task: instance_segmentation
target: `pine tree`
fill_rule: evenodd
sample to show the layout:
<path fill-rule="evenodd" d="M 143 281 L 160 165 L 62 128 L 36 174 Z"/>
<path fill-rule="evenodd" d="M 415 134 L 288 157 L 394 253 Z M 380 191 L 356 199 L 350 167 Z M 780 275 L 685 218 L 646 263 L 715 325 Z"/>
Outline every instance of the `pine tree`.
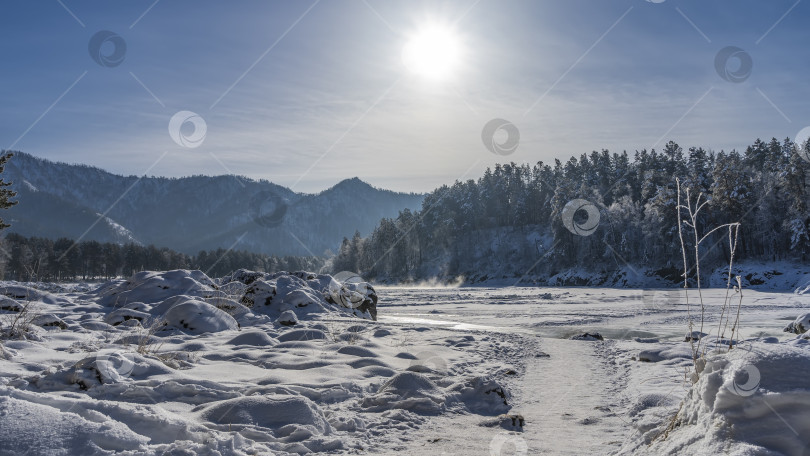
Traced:
<path fill-rule="evenodd" d="M 791 241 L 789 246 L 795 255 L 804 261 L 810 253 L 810 208 L 808 208 L 807 200 L 810 193 L 808 186 L 808 176 L 810 176 L 810 165 L 804 160 L 802 152 L 810 151 L 810 140 L 799 146 L 796 152 L 790 155 L 787 170 L 783 175 L 785 192 L 788 198 L 789 206 L 785 224 Z"/>
<path fill-rule="evenodd" d="M 11 198 L 15 197 L 17 193 L 8 188 L 13 182 L 6 182 L 0 177 L 0 209 L 7 209 L 17 204 L 19 201 L 11 201 Z M 5 166 L 8 161 L 13 155 L 13 153 L 8 152 L 0 156 L 0 175 L 4 170 Z M 0 219 L 0 230 L 10 227 L 10 224 L 5 223 L 1 217 Z"/>
<path fill-rule="evenodd" d="M 425 274 L 456 275 L 522 274 L 531 267 L 532 273 L 553 274 L 576 265 L 605 271 L 625 263 L 665 269 L 681 256 L 677 246 L 676 193 L 674 177 L 680 177 L 683 188 L 689 188 L 694 198 L 702 192 L 713 210 L 702 212 L 700 223 L 712 225 L 718 220 L 744 221 L 737 256 L 742 259 L 810 259 L 810 156 L 810 152 L 797 154 L 791 140 L 766 142 L 758 140 L 742 154 L 736 151 L 716 153 L 696 146 L 685 151 L 676 143 L 668 142 L 661 151 L 639 150 L 632 159 L 627 153 L 617 154 L 604 150 L 548 165 L 539 162 L 533 167 L 511 163 L 495 165 L 479 178 L 442 186 L 425 196 L 421 211 L 404 212 L 395 220 L 383 220 L 367 239 L 350 239 L 350 253 L 360 252 L 360 267 L 368 276 L 392 279 L 425 278 Z M 601 229 L 595 236 L 576 236 L 567 230 L 561 220 L 562 208 L 574 198 L 586 199 L 602 209 Z M 718 235 L 713 235 L 702 252 L 708 264 L 720 263 L 730 252 Z"/>

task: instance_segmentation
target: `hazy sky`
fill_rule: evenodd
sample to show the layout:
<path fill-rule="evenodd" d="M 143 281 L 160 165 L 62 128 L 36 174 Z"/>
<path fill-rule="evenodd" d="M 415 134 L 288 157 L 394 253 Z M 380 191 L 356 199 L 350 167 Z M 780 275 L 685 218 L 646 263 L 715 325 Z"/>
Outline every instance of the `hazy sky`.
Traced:
<path fill-rule="evenodd" d="M 378 187 L 404 191 L 426 191 L 461 178 L 479 177 L 485 168 L 499 162 L 548 162 L 605 148 L 615 151 L 660 147 L 671 138 L 685 148 L 696 144 L 713 150 L 743 148 L 757 139 L 793 137 L 810 123 L 810 3 L 793 0 L 653 0 L 528 0 L 390 1 L 386 0 L 250 1 L 149 0 L 145 1 L 7 0 L 0 3 L 0 54 L 3 66 L 0 88 L 0 146 L 60 161 L 91 164 L 117 173 L 173 176 L 232 173 L 267 179 L 298 191 L 317 192 L 355 175 Z M 482 128 L 496 117 L 507 120 L 520 132 L 518 148 L 506 157 L 489 152 L 482 139 Z M 200 116 L 181 115 L 172 138 L 169 119 L 182 110 Z M 495 133 L 496 144 L 511 140 L 506 128 Z"/>

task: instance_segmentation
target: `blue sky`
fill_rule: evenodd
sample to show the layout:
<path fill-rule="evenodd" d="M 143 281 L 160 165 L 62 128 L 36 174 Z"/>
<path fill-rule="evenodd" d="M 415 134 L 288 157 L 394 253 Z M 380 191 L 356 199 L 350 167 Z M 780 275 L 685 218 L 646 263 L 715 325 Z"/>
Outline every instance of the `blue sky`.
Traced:
<path fill-rule="evenodd" d="M 402 1 L 358 0 L 216 2 L 175 0 L 112 2 L 67 0 L 5 1 L 0 5 L 0 54 L 4 63 L 0 91 L 0 146 L 60 161 L 95 165 L 117 173 L 174 176 L 233 173 L 267 179 L 303 192 L 317 192 L 355 175 L 376 186 L 403 191 L 427 191 L 456 179 L 477 177 L 497 162 L 548 162 L 604 148 L 614 151 L 659 148 L 670 138 L 685 147 L 697 145 L 716 150 L 742 149 L 756 139 L 793 137 L 810 123 L 810 26 L 810 3 L 792 0 L 730 1 L 559 0 Z M 413 72 L 402 61 L 403 48 L 430 23 L 455 37 L 457 64 L 438 81 Z M 481 128 L 494 117 L 508 120 L 520 130 L 520 146 L 509 156 L 493 155 L 482 143 Z M 183 148 L 168 132 L 169 119 L 178 111 L 192 111 L 205 120 L 206 136 L 197 148 Z M 123 62 L 112 68 L 92 60 L 87 43 L 101 30 L 113 31 L 127 44 Z M 715 57 L 726 46 L 736 46 L 752 59 L 750 71 L 733 58 L 725 68 L 741 71 L 743 82 L 725 81 L 716 69 Z M 109 54 L 114 44 L 107 42 L 100 53 Z M 183 135 L 194 130 L 186 123 Z"/>

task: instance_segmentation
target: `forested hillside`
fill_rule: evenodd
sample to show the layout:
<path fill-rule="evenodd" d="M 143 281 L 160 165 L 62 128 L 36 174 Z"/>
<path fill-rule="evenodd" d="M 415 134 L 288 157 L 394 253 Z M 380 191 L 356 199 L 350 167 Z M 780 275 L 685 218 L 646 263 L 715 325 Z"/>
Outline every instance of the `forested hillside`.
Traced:
<path fill-rule="evenodd" d="M 680 178 L 683 190 L 689 189 L 693 198 L 701 191 L 710 202 L 698 218 L 701 225 L 708 226 L 737 221 L 742 222 L 737 259 L 782 260 L 805 260 L 810 250 L 808 199 L 810 195 L 810 163 L 805 159 L 808 143 L 802 155 L 788 138 L 781 142 L 775 139 L 768 142 L 758 140 L 743 152 L 712 152 L 696 147 L 685 150 L 672 141 L 661 150 L 614 153 L 604 150 L 571 158 L 566 162 L 497 165 L 477 180 L 472 179 L 436 189 L 426 197 L 420 211 L 402 211 L 397 218 L 383 218 L 370 236 L 345 239 L 333 266 L 335 270 L 354 270 L 378 280 L 405 280 L 464 276 L 470 281 L 507 277 L 548 277 L 574 268 L 606 274 L 634 267 L 676 281 L 683 264 L 678 236 L 676 178 Z M 701 245 L 702 267 L 710 268 L 728 260 L 730 251 L 725 232 L 717 232 Z M 561 216 L 567 203 L 578 198 L 595 206 L 596 214 L 578 209 L 569 225 L 597 228 L 591 231 L 567 229 Z"/>
<path fill-rule="evenodd" d="M 164 247 L 160 248 L 153 245 L 145 246 L 132 243 L 123 245 L 93 241 L 74 242 L 66 237 L 55 241 L 43 238 L 29 238 L 12 233 L 3 239 L 0 251 L 4 257 L 0 261 L 0 279 L 26 281 L 58 281 L 110 279 L 117 277 L 128 277 L 137 272 L 147 270 L 160 271 L 176 269 L 198 269 L 213 277 L 223 276 L 239 268 L 268 272 L 289 271 L 318 271 L 322 266 L 325 260 L 320 257 L 273 256 L 249 251 L 219 249 L 199 252 L 195 255 L 187 255 Z"/>
<path fill-rule="evenodd" d="M 11 225 L 9 231 L 23 235 L 54 239 L 65 238 L 124 244 L 131 243 L 164 247 L 188 254 L 234 246 L 239 249 L 270 255 L 324 255 L 337 249 L 342 238 L 356 232 L 369 233 L 380 218 L 393 216 L 405 208 L 419 208 L 423 196 L 378 189 L 356 178 L 346 179 L 317 194 L 298 193 L 265 180 L 255 180 L 239 176 L 195 176 L 179 178 L 116 175 L 94 167 L 54 162 L 16 151 L 5 171 L 6 180 L 10 181 L 20 203 L 7 211 L 6 219 Z"/>

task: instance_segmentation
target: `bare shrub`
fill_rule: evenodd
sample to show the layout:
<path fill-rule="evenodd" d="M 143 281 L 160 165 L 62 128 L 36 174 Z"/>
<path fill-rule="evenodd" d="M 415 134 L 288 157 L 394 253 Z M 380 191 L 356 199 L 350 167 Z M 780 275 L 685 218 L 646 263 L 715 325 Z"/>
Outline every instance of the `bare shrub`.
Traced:
<path fill-rule="evenodd" d="M 682 201 L 682 192 L 680 180 L 676 178 L 677 190 L 678 233 L 683 257 L 683 275 L 688 317 L 688 336 L 694 334 L 695 326 L 698 317 L 700 337 L 688 337 L 691 345 L 694 372 L 692 378 L 695 382 L 705 363 L 706 348 L 702 336 L 707 317 L 707 311 L 702 292 L 700 264 L 700 245 L 715 232 L 726 229 L 730 255 L 728 265 L 725 297 L 720 311 L 715 349 L 723 338 L 731 323 L 731 338 L 727 344 L 729 351 L 734 347 L 734 335 L 739 333 L 739 322 L 742 299 L 741 276 L 733 276 L 733 268 L 741 224 L 737 222 L 723 224 L 706 231 L 700 229 L 698 221 L 700 212 L 709 202 L 701 192 L 692 202 L 689 188 L 685 189 L 686 201 Z M 693 253 L 695 284 L 700 310 L 699 317 L 693 315 L 689 295 L 689 275 L 690 271 L 688 250 L 683 227 L 685 226 L 691 229 L 693 236 Z M 737 293 L 739 299 L 735 310 L 732 302 L 732 290 Z"/>
<path fill-rule="evenodd" d="M 33 326 L 33 321 L 37 315 L 35 302 L 29 301 L 25 301 L 20 310 L 9 314 L 3 314 L 0 320 L 0 339 L 27 339 L 32 326 Z"/>
<path fill-rule="evenodd" d="M 163 345 L 163 340 L 155 340 L 155 334 L 166 326 L 167 322 L 163 319 L 153 319 L 150 323 L 144 322 L 149 326 L 141 326 L 136 329 L 136 337 L 137 347 L 136 352 L 142 355 L 157 354 Z"/>

